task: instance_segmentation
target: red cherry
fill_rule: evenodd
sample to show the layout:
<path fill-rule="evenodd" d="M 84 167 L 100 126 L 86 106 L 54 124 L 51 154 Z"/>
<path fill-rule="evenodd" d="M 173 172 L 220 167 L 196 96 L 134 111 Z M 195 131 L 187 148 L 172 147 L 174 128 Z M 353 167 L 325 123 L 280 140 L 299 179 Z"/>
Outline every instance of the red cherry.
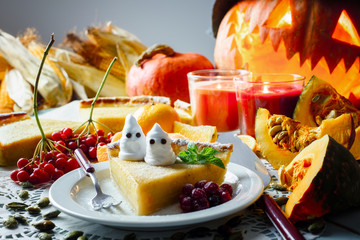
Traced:
<path fill-rule="evenodd" d="M 223 191 L 222 193 L 221 191 L 220 200 L 221 198 L 221 203 L 224 203 L 231 200 L 231 196 L 229 192 L 225 191 Z"/>
<path fill-rule="evenodd" d="M 88 151 L 88 147 L 84 144 L 83 143 L 79 145 L 79 148 L 86 154 Z"/>
<path fill-rule="evenodd" d="M 97 146 L 103 146 L 107 144 L 104 142 L 99 142 Z"/>
<path fill-rule="evenodd" d="M 71 158 L 67 160 L 67 164 L 66 169 L 69 171 L 76 169 L 80 166 L 79 165 L 76 159 L 75 158 Z"/>
<path fill-rule="evenodd" d="M 17 162 L 17 164 L 18 168 L 22 168 L 26 166 L 29 162 L 28 159 L 24 158 L 20 158 Z"/>
<path fill-rule="evenodd" d="M 10 178 L 14 181 L 18 181 L 17 175 L 19 172 L 19 170 L 17 169 L 15 170 L 13 170 L 10 175 Z"/>
<path fill-rule="evenodd" d="M 99 136 L 98 140 L 99 144 L 100 142 L 107 143 L 108 141 L 108 139 L 103 136 Z"/>
<path fill-rule="evenodd" d="M 63 153 L 60 153 L 56 155 L 57 160 L 59 158 L 65 158 L 66 160 L 67 156 L 67 155 Z"/>
<path fill-rule="evenodd" d="M 47 154 L 46 152 L 45 159 L 47 161 L 48 161 L 52 159 L 54 155 L 53 152 L 48 152 Z"/>

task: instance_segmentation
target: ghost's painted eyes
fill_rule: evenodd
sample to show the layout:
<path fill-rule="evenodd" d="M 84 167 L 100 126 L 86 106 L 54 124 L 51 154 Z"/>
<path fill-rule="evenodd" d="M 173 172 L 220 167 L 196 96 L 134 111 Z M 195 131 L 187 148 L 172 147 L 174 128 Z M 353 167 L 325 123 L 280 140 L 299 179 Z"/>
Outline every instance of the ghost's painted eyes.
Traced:
<path fill-rule="evenodd" d="M 167 142 L 167 140 L 163 138 L 162 137 L 161 142 L 162 144 L 166 144 Z"/>
<path fill-rule="evenodd" d="M 155 142 L 155 140 L 154 139 L 150 139 L 149 143 L 152 144 L 156 143 Z"/>
<path fill-rule="evenodd" d="M 127 133 L 126 136 L 127 138 L 131 138 L 132 134 L 131 133 Z"/>
<path fill-rule="evenodd" d="M 137 132 L 139 133 L 136 133 L 136 137 L 139 138 L 141 137 L 141 133 Z"/>

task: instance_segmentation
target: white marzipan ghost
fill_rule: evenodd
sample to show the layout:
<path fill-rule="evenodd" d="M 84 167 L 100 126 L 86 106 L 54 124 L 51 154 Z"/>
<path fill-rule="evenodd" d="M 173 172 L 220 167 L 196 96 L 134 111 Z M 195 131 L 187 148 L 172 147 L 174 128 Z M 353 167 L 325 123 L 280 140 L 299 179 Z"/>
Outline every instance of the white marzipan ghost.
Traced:
<path fill-rule="evenodd" d="M 130 114 L 126 116 L 126 117 L 124 126 L 120 140 L 120 147 L 119 158 L 126 160 L 132 160 L 136 161 L 140 160 L 144 160 L 145 155 L 146 151 L 146 139 L 144 134 L 140 126 L 137 122 L 134 116 Z"/>
<path fill-rule="evenodd" d="M 169 165 L 174 164 L 176 160 L 176 156 L 172 149 L 171 144 L 171 140 L 167 133 L 161 128 L 159 124 L 156 123 L 153 127 L 148 133 L 146 137 L 146 149 L 145 162 L 151 165 Z"/>

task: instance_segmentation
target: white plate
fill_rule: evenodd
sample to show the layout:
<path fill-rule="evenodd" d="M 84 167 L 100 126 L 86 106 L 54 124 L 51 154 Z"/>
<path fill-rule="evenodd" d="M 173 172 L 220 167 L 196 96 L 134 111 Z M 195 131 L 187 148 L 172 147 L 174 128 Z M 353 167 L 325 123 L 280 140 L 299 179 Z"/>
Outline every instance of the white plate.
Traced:
<path fill-rule="evenodd" d="M 66 174 L 53 183 L 50 189 L 49 196 L 51 202 L 57 209 L 74 217 L 91 222 L 120 228 L 133 229 L 140 229 L 175 228 L 205 222 L 230 215 L 240 211 L 246 208 L 257 200 L 263 192 L 263 184 L 260 178 L 252 171 L 242 166 L 230 162 L 227 166 L 228 170 L 226 174 L 225 181 L 233 186 L 234 192 L 232 200 L 218 206 L 196 212 L 186 213 L 182 213 L 177 203 L 150 216 L 136 216 L 130 209 L 125 200 L 121 205 L 98 211 L 94 211 L 91 207 L 90 203 L 90 199 L 96 194 L 90 178 L 86 177 L 81 169 L 77 169 Z M 102 189 L 104 193 L 110 194 L 117 199 L 122 199 L 121 195 L 110 179 L 109 174 L 109 165 L 107 161 L 101 163 L 93 164 Z"/>

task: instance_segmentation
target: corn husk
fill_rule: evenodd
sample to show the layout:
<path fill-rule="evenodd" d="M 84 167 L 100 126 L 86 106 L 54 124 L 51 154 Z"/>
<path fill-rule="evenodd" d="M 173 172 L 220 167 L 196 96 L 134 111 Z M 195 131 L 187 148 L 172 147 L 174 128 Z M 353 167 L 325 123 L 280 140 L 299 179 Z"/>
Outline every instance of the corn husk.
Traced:
<path fill-rule="evenodd" d="M 15 103 L 9 96 L 7 89 L 7 86 L 5 78 L 4 78 L 0 85 L 0 113 L 8 113 L 13 112 L 13 110 Z"/>
<path fill-rule="evenodd" d="M 12 69 L 5 75 L 6 90 L 10 99 L 11 99 L 13 107 L 13 111 L 22 111 L 28 113 L 29 115 L 33 114 L 33 92 L 31 84 L 27 81 L 26 81 L 18 69 Z"/>
<path fill-rule="evenodd" d="M 0 82 L 4 79 L 5 75 L 8 70 L 12 69 L 12 67 L 2 55 L 0 53 Z"/>
<path fill-rule="evenodd" d="M 61 83 L 66 100 L 68 102 L 71 100 L 73 91 L 71 82 L 66 72 L 61 68 L 53 61 L 49 58 L 46 58 L 45 63 L 46 64 L 51 67 L 51 68 L 58 77 Z M 28 50 L 35 56 L 40 60 L 43 58 L 43 54 L 45 50 L 45 46 L 43 46 L 40 44 L 34 41 L 33 41 L 28 44 Z"/>
<path fill-rule="evenodd" d="M 41 60 L 40 60 L 29 52 L 21 43 L 20 41 L 11 35 L 0 30 L 0 53 L 7 61 L 11 65 L 19 71 L 26 81 L 28 81 L 31 85 L 35 85 L 36 76 L 37 76 Z M 68 102 L 68 98 L 65 94 L 64 87 L 61 82 L 59 78 L 55 73 L 50 66 L 44 64 L 38 88 L 40 94 L 44 99 L 46 104 L 50 107 L 55 107 L 63 105 Z"/>
<path fill-rule="evenodd" d="M 74 63 L 70 61 L 60 61 L 62 60 L 53 60 L 58 63 L 61 67 L 65 69 L 70 78 L 77 82 L 85 87 L 88 97 L 94 97 L 104 77 L 105 72 L 98 69 L 92 66 L 88 65 L 83 65 Z M 116 96 L 127 96 L 125 85 L 125 83 L 117 78 L 110 74 L 109 74 L 107 78 L 106 82 L 99 96 L 107 96 L 111 97 Z"/>

